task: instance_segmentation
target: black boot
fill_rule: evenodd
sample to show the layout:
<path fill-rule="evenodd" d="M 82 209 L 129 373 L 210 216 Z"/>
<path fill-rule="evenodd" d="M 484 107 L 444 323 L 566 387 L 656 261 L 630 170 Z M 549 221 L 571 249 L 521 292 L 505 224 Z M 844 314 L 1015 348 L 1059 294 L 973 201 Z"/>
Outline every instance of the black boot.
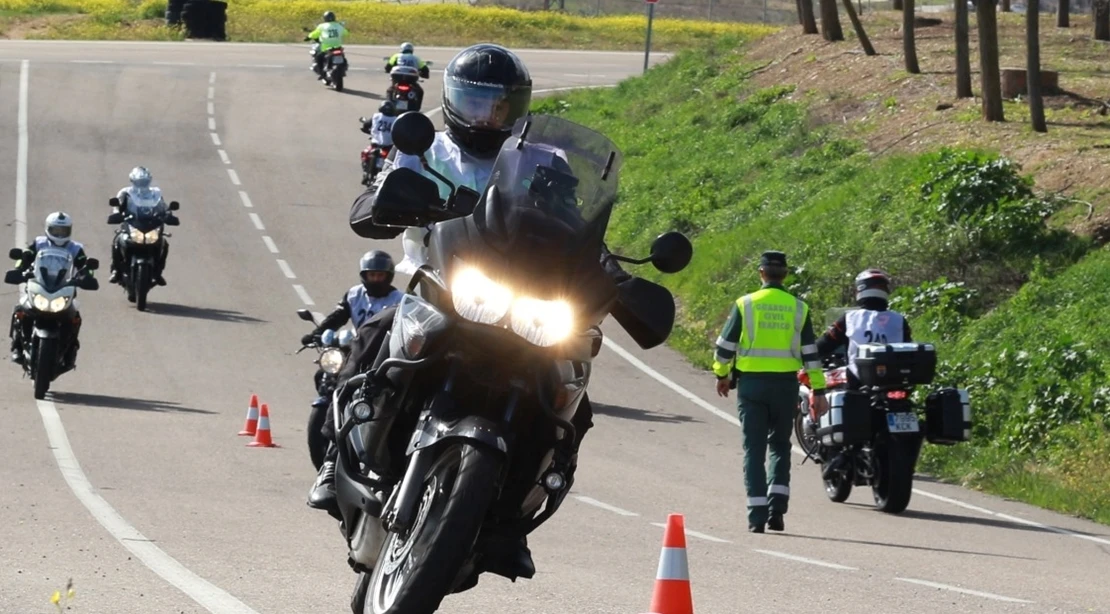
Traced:
<path fill-rule="evenodd" d="M 767 526 L 770 530 L 779 532 L 784 531 L 784 518 L 781 512 L 772 511 L 768 521 Z"/>
<path fill-rule="evenodd" d="M 322 465 L 317 478 L 310 492 L 307 503 L 309 507 L 326 511 L 330 511 L 336 507 L 335 478 L 335 462 L 331 459 L 327 459 Z"/>

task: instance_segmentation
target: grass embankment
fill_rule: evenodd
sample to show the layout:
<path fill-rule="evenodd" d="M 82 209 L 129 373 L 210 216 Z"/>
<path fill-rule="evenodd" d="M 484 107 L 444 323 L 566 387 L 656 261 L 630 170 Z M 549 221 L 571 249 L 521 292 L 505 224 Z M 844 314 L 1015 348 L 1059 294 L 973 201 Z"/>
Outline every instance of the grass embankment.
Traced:
<path fill-rule="evenodd" d="M 851 279 L 863 268 L 880 265 L 897 277 L 896 307 L 910 316 L 918 339 L 938 342 L 944 366 L 937 383 L 971 388 L 978 419 L 973 446 L 928 447 L 921 467 L 967 484 L 1110 523 L 1110 436 L 1095 414 L 1108 416 L 1103 351 L 1110 339 L 1109 253 L 1092 249 L 1092 241 L 1043 220 L 1050 214 L 1070 216 L 1077 206 L 1062 199 L 1037 196 L 1015 165 L 992 154 L 953 150 L 874 156 L 863 141 L 844 138 L 842 126 L 820 123 L 814 100 L 790 100 L 793 85 L 762 87 L 753 82 L 758 64 L 724 39 L 714 49 L 692 52 L 613 89 L 576 92 L 545 100 L 536 106 L 596 128 L 613 138 L 627 156 L 621 181 L 622 200 L 610 225 L 609 244 L 641 254 L 659 232 L 678 228 L 693 238 L 696 252 L 690 267 L 678 275 L 660 276 L 643 266 L 638 271 L 666 283 L 678 296 L 680 321 L 671 342 L 698 365 L 709 366 L 713 343 L 732 300 L 756 287 L 758 254 L 766 248 L 785 249 L 797 271 L 788 284 L 811 304 L 821 325 L 825 309 L 852 304 Z M 1083 339 L 1090 351 L 1071 343 Z"/>
<path fill-rule="evenodd" d="M 303 39 L 302 27 L 315 27 L 324 11 L 333 9 L 351 32 L 351 44 L 395 44 L 407 39 L 420 46 L 455 46 L 490 40 L 512 47 L 635 50 L 643 49 L 645 18 L 636 16 L 589 18 L 546 12 L 523 12 L 505 8 L 442 4 L 402 5 L 372 2 L 297 0 L 236 0 L 229 3 L 227 33 L 230 40 L 256 42 L 297 42 Z M 11 38 L 157 40 L 181 40 L 184 36 L 181 30 L 164 26 L 165 0 L 0 0 L 0 35 Z M 769 32 L 770 28 L 748 24 L 703 22 L 672 19 L 657 19 L 653 29 L 653 50 L 670 51 L 687 48 L 723 35 L 752 35 Z"/>

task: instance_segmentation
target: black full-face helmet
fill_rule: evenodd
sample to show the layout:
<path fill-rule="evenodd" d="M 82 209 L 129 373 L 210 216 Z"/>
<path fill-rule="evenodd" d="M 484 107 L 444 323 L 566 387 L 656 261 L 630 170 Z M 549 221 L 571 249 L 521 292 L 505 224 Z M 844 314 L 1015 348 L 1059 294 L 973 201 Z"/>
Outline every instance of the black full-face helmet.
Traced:
<path fill-rule="evenodd" d="M 529 72 L 519 57 L 507 49 L 495 44 L 483 43 L 468 47 L 455 56 L 445 69 L 442 106 L 445 123 L 449 136 L 462 146 L 481 156 L 494 156 L 509 135 L 515 122 L 529 113 L 532 91 L 532 80 Z"/>

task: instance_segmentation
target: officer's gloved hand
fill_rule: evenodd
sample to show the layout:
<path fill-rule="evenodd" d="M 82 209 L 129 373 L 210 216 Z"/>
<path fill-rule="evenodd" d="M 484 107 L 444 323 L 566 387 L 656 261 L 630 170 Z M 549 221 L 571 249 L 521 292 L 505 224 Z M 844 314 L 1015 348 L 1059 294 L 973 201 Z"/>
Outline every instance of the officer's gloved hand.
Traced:
<path fill-rule="evenodd" d="M 301 338 L 302 345 L 305 346 L 311 345 L 315 340 L 315 333 L 308 333 Z"/>

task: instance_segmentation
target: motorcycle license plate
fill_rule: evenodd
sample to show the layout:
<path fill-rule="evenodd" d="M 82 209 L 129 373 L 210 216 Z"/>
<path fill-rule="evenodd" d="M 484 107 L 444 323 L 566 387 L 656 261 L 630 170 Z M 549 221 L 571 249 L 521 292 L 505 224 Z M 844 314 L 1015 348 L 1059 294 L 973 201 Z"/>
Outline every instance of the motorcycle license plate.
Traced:
<path fill-rule="evenodd" d="M 408 108 L 408 102 L 403 100 L 399 100 L 395 102 L 395 106 L 397 109 L 404 110 Z"/>
<path fill-rule="evenodd" d="M 919 431 L 919 426 L 918 417 L 913 413 L 887 413 L 887 420 L 890 433 L 915 433 Z"/>
<path fill-rule="evenodd" d="M 341 64 L 345 62 L 345 58 L 341 56 L 333 56 L 332 60 L 334 64 Z"/>

